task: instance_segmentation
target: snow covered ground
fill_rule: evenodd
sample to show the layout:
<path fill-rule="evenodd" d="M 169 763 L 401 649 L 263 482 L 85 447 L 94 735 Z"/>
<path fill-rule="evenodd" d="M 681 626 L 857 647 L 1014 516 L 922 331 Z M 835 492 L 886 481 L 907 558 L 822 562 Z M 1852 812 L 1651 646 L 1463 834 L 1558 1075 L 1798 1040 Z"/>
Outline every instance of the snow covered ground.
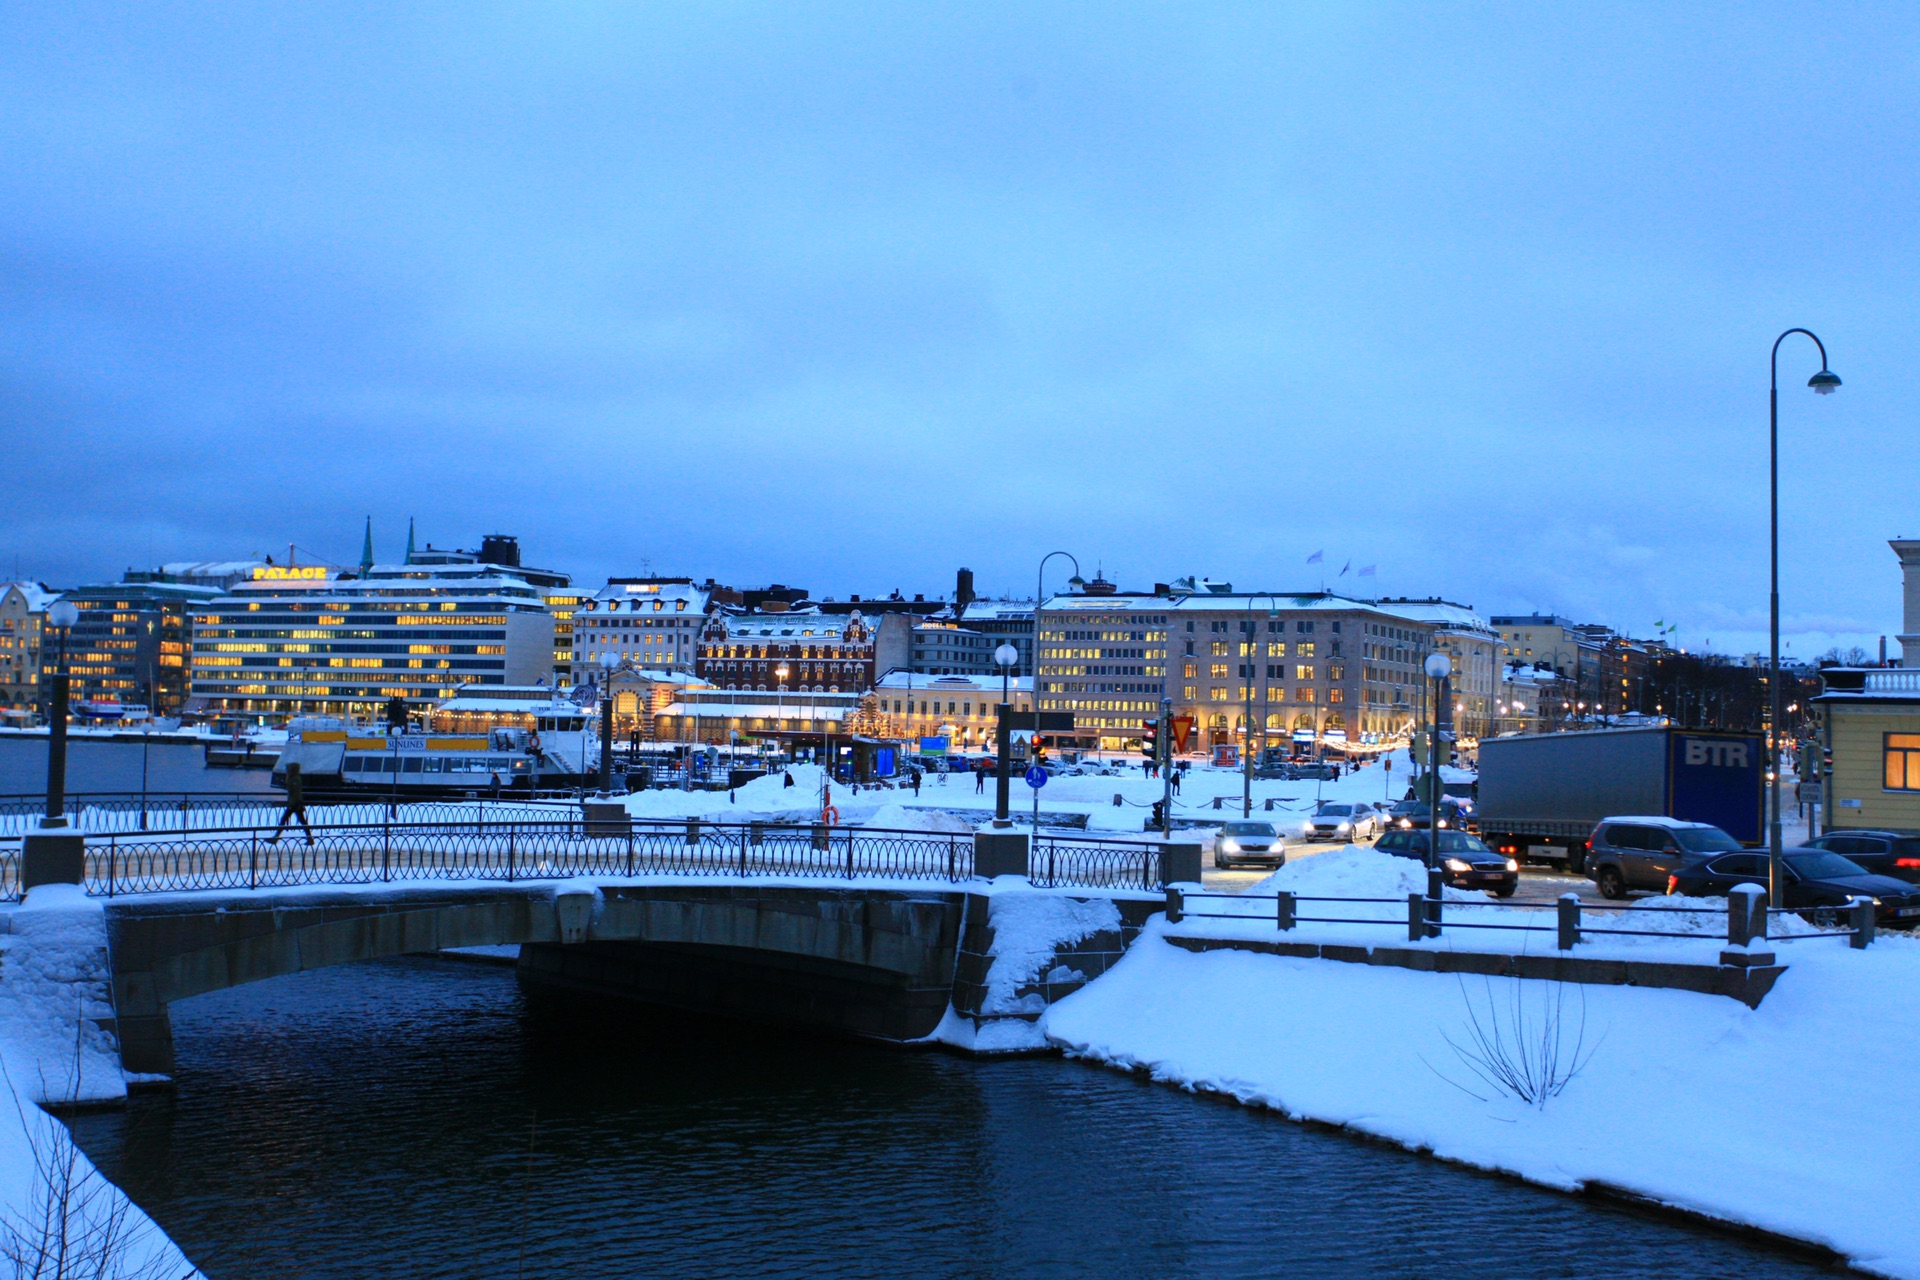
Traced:
<path fill-rule="evenodd" d="M 1920 1223 L 1903 1170 L 1920 1135 L 1920 1119 L 1903 1088 L 1920 1050 L 1920 939 L 1886 936 L 1865 952 L 1831 942 L 1805 942 L 1758 1010 L 1728 998 L 1665 990 L 1474 978 L 1230 951 L 1193 954 L 1163 942 L 1158 919 L 1114 970 L 1049 1009 L 1042 1023 L 1047 1038 L 1074 1054 L 1356 1131 L 1561 1189 L 1603 1184 L 1682 1209 L 1829 1246 L 1870 1271 L 1920 1278 Z M 1555 1046 L 1562 1065 L 1585 1060 L 1559 1094 L 1532 1106 L 1489 1085 L 1463 1055 L 1475 1052 L 1475 1033 L 1497 1034 L 1523 1060 Z"/>
<path fill-rule="evenodd" d="M 41 1104 L 101 1104 L 124 1100 L 128 1083 L 108 1036 L 91 1021 L 110 1014 L 105 927 L 100 902 L 86 898 L 76 886 L 46 885 L 30 891 L 25 902 L 0 916 L 0 1067 L 0 1257 L 34 1244 L 63 1222 L 69 1248 L 66 1270 L 23 1271 L 19 1274 L 194 1277 L 199 1274 L 166 1236 L 77 1150 L 60 1123 L 41 1109 Z"/>

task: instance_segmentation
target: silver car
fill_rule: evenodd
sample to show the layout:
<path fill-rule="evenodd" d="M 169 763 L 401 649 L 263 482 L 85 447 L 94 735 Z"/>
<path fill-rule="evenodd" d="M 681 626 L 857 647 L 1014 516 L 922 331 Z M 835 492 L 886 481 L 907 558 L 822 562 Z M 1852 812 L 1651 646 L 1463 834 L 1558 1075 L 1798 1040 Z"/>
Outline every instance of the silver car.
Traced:
<path fill-rule="evenodd" d="M 1310 839 L 1353 842 L 1377 836 L 1380 826 L 1380 818 L 1377 812 L 1369 803 L 1322 802 L 1309 820 L 1307 834 Z"/>
<path fill-rule="evenodd" d="M 1286 863 L 1286 844 L 1272 823 L 1261 821 L 1233 821 L 1224 824 L 1215 839 L 1213 861 L 1217 868 L 1244 866 L 1279 867 Z"/>

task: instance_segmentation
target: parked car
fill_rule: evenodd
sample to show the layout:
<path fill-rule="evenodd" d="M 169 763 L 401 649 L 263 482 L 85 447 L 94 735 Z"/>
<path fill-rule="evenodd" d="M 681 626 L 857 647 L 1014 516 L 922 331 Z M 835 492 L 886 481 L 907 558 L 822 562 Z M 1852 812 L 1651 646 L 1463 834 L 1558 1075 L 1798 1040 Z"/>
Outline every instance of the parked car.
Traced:
<path fill-rule="evenodd" d="M 1910 831 L 1884 830 L 1848 830 L 1832 832 L 1805 842 L 1804 847 L 1820 849 L 1846 857 L 1874 874 L 1888 876 L 1912 883 L 1920 883 L 1920 835 Z"/>
<path fill-rule="evenodd" d="M 1847 908 L 1858 897 L 1870 897 L 1875 904 L 1878 926 L 1910 928 L 1920 925 L 1920 888 L 1905 880 L 1873 873 L 1852 859 L 1824 849 L 1801 847 L 1784 851 L 1782 861 L 1787 880 L 1784 905 L 1795 908 Z M 1770 859 L 1765 852 L 1743 851 L 1691 857 L 1669 877 L 1668 891 L 1693 896 L 1725 896 L 1735 885 L 1746 883 L 1767 885 Z"/>
<path fill-rule="evenodd" d="M 1653 815 L 1612 817 L 1599 822 L 1588 841 L 1584 861 L 1586 873 L 1607 899 L 1624 899 L 1631 890 L 1665 891 L 1669 877 L 1691 858 L 1701 855 L 1741 851 L 1744 846 L 1717 826 Z"/>
<path fill-rule="evenodd" d="M 1291 777 L 1295 779 L 1316 780 L 1335 780 L 1338 776 L 1338 769 L 1334 764 L 1321 762 L 1301 762 L 1292 766 Z"/>
<path fill-rule="evenodd" d="M 1388 822 L 1391 827 L 1401 830 L 1426 830 L 1430 824 L 1430 807 L 1425 801 L 1409 800 L 1395 805 L 1388 813 Z M 1440 812 L 1439 826 L 1441 830 L 1456 829 L 1462 825 L 1460 809 L 1457 805 L 1443 797 Z"/>
<path fill-rule="evenodd" d="M 1379 816 L 1369 803 L 1321 802 L 1309 820 L 1306 832 L 1308 839 L 1357 841 L 1379 834 Z"/>
<path fill-rule="evenodd" d="M 1476 837 L 1464 832 L 1442 829 L 1438 834 L 1438 853 L 1445 883 L 1456 888 L 1484 889 L 1499 897 L 1512 896 L 1518 885 L 1518 862 L 1498 854 Z M 1382 835 L 1374 847 L 1379 851 L 1425 863 L 1427 858 L 1429 833 L 1425 831 L 1399 830 Z"/>
<path fill-rule="evenodd" d="M 1222 869 L 1246 865 L 1278 867 L 1286 863 L 1286 843 L 1272 823 L 1261 821 L 1235 821 L 1224 823 L 1215 839 L 1213 859 L 1215 867 Z"/>

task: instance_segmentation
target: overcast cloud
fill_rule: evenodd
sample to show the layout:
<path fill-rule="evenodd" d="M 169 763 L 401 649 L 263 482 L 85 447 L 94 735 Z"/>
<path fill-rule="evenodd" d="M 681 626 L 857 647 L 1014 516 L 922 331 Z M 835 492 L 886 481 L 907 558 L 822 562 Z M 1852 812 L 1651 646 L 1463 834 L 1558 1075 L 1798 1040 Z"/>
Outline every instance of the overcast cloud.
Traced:
<path fill-rule="evenodd" d="M 0 36 L 0 557 L 55 585 L 114 576 L 130 565 L 275 552 L 354 560 L 369 513 L 382 554 L 398 553 L 409 516 L 440 546 L 517 532 L 531 561 L 597 579 L 646 569 L 847 592 L 947 592 L 962 563 L 988 592 L 1030 592 L 1038 557 L 1060 547 L 1128 587 L 1194 572 L 1265 590 L 1320 586 L 1319 565 L 1377 564 L 1380 592 L 1440 592 L 1489 612 L 1543 609 L 1738 652 L 1765 644 L 1767 348 L 1791 324 L 1820 332 L 1846 388 L 1829 400 L 1805 391 L 1818 355 L 1800 339 L 1783 348 L 1784 615 L 1795 655 L 1898 631 L 1898 573 L 1885 539 L 1916 532 L 1916 12 L 1909 6 L 1614 7 L 947 5 L 5 6 Z"/>

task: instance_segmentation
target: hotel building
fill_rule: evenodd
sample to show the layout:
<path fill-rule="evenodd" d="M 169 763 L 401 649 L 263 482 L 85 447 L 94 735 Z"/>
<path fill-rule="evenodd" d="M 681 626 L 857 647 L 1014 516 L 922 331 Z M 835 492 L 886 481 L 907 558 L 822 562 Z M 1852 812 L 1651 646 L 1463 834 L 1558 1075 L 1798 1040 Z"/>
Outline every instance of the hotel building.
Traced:
<path fill-rule="evenodd" d="M 1356 746 L 1397 738 L 1412 726 L 1422 695 L 1421 663 L 1433 647 L 1434 625 L 1388 606 L 1321 593 L 1281 594 L 1233 592 L 1229 584 L 1208 582 L 1191 589 L 1160 587 L 1152 594 L 1093 593 L 1050 598 L 1040 608 L 1036 632 L 1038 710 L 1072 712 L 1076 718 L 1075 745 L 1117 751 L 1138 742 L 1143 721 L 1158 717 L 1162 697 L 1171 701 L 1174 715 L 1193 717 L 1197 732 L 1188 749 L 1240 743 L 1250 730 L 1256 745 L 1284 740 Z"/>
<path fill-rule="evenodd" d="M 602 655 L 609 652 L 645 669 L 694 672 L 699 655 L 699 644 L 711 591 L 687 578 L 648 577 L 644 578 L 613 578 L 573 613 L 574 655 L 572 683 L 585 684 L 596 679 Z"/>
<path fill-rule="evenodd" d="M 357 577 L 322 567 L 261 567 L 250 580 L 198 608 L 192 632 L 192 711 L 245 714 L 275 720 L 312 712 L 371 719 L 395 696 L 422 706 L 441 701 L 462 685 L 533 685 L 551 679 L 554 656 L 553 624 L 542 588 L 528 583 L 509 567 L 491 563 L 373 565 Z"/>

